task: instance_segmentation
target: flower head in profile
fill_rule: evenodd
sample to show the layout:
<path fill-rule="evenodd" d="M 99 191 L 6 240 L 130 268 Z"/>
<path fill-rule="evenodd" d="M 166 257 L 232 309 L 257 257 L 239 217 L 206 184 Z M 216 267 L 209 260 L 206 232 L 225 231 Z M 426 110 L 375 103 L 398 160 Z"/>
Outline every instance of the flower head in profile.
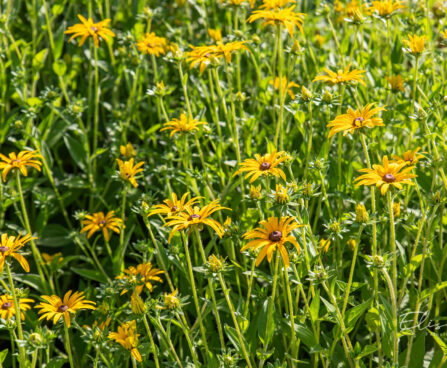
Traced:
<path fill-rule="evenodd" d="M 417 163 L 421 159 L 425 158 L 425 156 L 421 154 L 417 153 L 420 151 L 421 147 L 417 147 L 417 148 L 413 150 L 409 150 L 403 153 L 402 157 L 395 155 L 392 156 L 393 160 L 394 160 L 398 163 L 405 163 L 409 165 L 413 165 Z"/>
<path fill-rule="evenodd" d="M 385 77 L 388 82 L 392 91 L 395 92 L 399 91 L 403 92 L 405 91 L 404 86 L 404 79 L 399 75 L 393 75 L 389 77 Z"/>
<path fill-rule="evenodd" d="M 406 7 L 402 3 L 402 1 L 384 0 L 380 1 L 372 1 L 372 6 L 371 4 L 370 11 L 372 12 L 376 11 L 381 17 L 387 18 L 391 17 L 396 10 L 401 9 Z"/>
<path fill-rule="evenodd" d="M 209 28 L 208 30 L 208 34 L 215 43 L 222 41 L 222 33 L 220 29 L 213 29 Z"/>
<path fill-rule="evenodd" d="M 248 42 L 249 41 L 234 41 L 226 43 L 218 42 L 216 46 L 215 47 L 215 56 L 218 57 L 224 57 L 227 62 L 231 64 L 232 58 L 232 54 L 236 51 L 245 50 L 249 51 L 248 47 L 244 44 Z"/>
<path fill-rule="evenodd" d="M 398 162 L 389 162 L 388 157 L 384 155 L 383 160 L 383 165 L 373 165 L 373 169 L 366 168 L 359 171 L 365 173 L 354 180 L 357 181 L 356 186 L 365 185 L 374 185 L 380 189 L 382 195 L 385 195 L 390 186 L 400 190 L 403 188 L 403 184 L 412 185 L 415 185 L 410 179 L 418 176 L 410 172 L 414 169 L 414 166 L 408 166 L 406 162 L 396 163 Z"/>
<path fill-rule="evenodd" d="M 141 168 L 144 164 L 144 162 L 140 162 L 135 165 L 134 164 L 134 158 L 131 158 L 131 159 L 127 161 L 123 161 L 119 159 L 116 159 L 117 162 L 119 167 L 120 175 L 120 176 L 123 180 L 128 181 L 137 189 L 138 185 L 135 178 L 135 174 L 136 175 L 144 170 Z"/>
<path fill-rule="evenodd" d="M 427 37 L 426 36 L 408 35 L 408 40 L 403 40 L 403 43 L 407 46 L 408 46 L 409 50 L 412 54 L 417 55 L 421 54 L 425 49 L 425 43 L 427 39 Z"/>
<path fill-rule="evenodd" d="M 317 81 L 321 81 L 326 83 L 330 85 L 335 85 L 337 84 L 350 82 L 354 81 L 366 86 L 365 82 L 362 79 L 362 74 L 366 71 L 362 70 L 353 69 L 355 70 L 350 71 L 350 64 L 343 70 L 337 70 L 337 72 L 334 72 L 327 68 L 324 68 L 324 71 L 328 74 L 326 75 L 317 76 L 313 81 L 313 82 Z"/>
<path fill-rule="evenodd" d="M 304 226 L 297 223 L 294 217 L 283 217 L 279 218 L 275 217 L 271 217 L 267 220 L 264 220 L 260 222 L 261 227 L 256 228 L 243 234 L 243 238 L 251 240 L 240 250 L 242 252 L 247 249 L 251 249 L 255 250 L 262 248 L 256 259 L 256 267 L 260 264 L 265 257 L 267 257 L 268 262 L 271 262 L 273 254 L 277 249 L 280 253 L 285 267 L 289 267 L 289 256 L 285 244 L 290 243 L 295 246 L 296 250 L 300 253 L 300 248 L 298 243 L 294 236 L 290 233 L 295 229 Z"/>
<path fill-rule="evenodd" d="M 164 296 L 164 306 L 166 307 L 162 307 L 159 309 L 166 309 L 173 310 L 179 307 L 180 303 L 180 300 L 177 295 L 178 294 L 178 290 L 177 289 L 170 293 L 165 293 Z"/>
<path fill-rule="evenodd" d="M 274 88 L 278 90 L 282 87 L 282 91 L 281 95 L 283 96 L 286 91 L 292 99 L 295 99 L 295 95 L 292 89 L 293 88 L 298 88 L 299 86 L 297 83 L 293 82 L 288 82 L 286 77 L 282 77 L 281 79 L 281 83 L 280 84 L 280 79 L 277 77 L 269 82 Z"/>
<path fill-rule="evenodd" d="M 282 186 L 284 185 L 278 184 L 276 185 L 275 200 L 275 201 L 280 204 L 284 204 L 288 202 L 289 200 L 288 189 L 287 185 L 286 187 Z"/>
<path fill-rule="evenodd" d="M 232 210 L 221 206 L 219 200 L 215 200 L 204 206 L 205 207 L 192 206 L 185 207 L 184 211 L 177 214 L 169 218 L 169 221 L 163 226 L 168 226 L 173 228 L 169 236 L 168 242 L 170 243 L 172 237 L 176 232 L 187 229 L 191 230 L 199 226 L 208 225 L 217 233 L 220 238 L 224 235 L 224 228 L 219 222 L 211 218 L 210 216 L 217 211 L 224 210 Z"/>
<path fill-rule="evenodd" d="M 268 153 L 263 156 L 256 154 L 254 159 L 247 159 L 239 165 L 242 166 L 237 170 L 233 176 L 242 173 L 247 173 L 245 176 L 246 179 L 251 177 L 249 181 L 251 183 L 255 181 L 259 177 L 263 175 L 267 176 L 271 175 L 282 178 L 286 182 L 286 177 L 284 171 L 276 167 L 283 162 L 290 158 L 290 157 L 286 152 L 282 151 L 278 152 L 275 149 L 272 153 Z"/>
<path fill-rule="evenodd" d="M 293 38 L 295 27 L 298 27 L 303 34 L 303 20 L 306 14 L 300 13 L 294 11 L 295 6 L 291 6 L 291 7 L 283 9 L 265 10 L 258 10 L 254 11 L 248 19 L 247 22 L 251 23 L 257 20 L 263 20 L 263 26 L 271 25 L 275 26 L 279 24 L 284 25 L 288 31 L 289 35 Z"/>
<path fill-rule="evenodd" d="M 30 271 L 29 263 L 23 255 L 18 252 L 27 243 L 32 240 L 37 239 L 36 237 L 33 237 L 29 234 L 22 236 L 21 235 L 15 236 L 9 236 L 5 233 L 3 233 L 0 238 L 0 274 L 2 271 L 7 257 L 11 256 L 17 260 L 21 266 L 26 272 Z"/>
<path fill-rule="evenodd" d="M 137 348 L 138 346 L 138 337 L 141 335 L 136 333 L 136 321 L 134 320 L 129 322 L 121 324 L 122 325 L 118 326 L 117 332 L 110 332 L 108 336 L 109 339 L 113 340 L 118 343 L 124 348 L 130 351 L 131 354 L 134 359 L 139 362 L 142 362 L 142 358 Z"/>
<path fill-rule="evenodd" d="M 339 115 L 332 121 L 328 123 L 327 127 L 331 127 L 329 138 L 339 132 L 343 131 L 343 135 L 351 134 L 355 131 L 359 129 L 367 127 L 370 128 L 377 126 L 384 126 L 382 118 L 374 117 L 374 115 L 386 109 L 382 107 L 373 107 L 374 103 L 365 106 L 360 109 L 356 110 L 349 108 L 346 114 Z"/>
<path fill-rule="evenodd" d="M 92 213 L 92 215 L 86 215 L 84 220 L 82 222 L 83 227 L 80 232 L 81 234 L 88 231 L 87 238 L 90 238 L 95 232 L 103 230 L 102 231 L 105 239 L 108 243 L 110 239 L 109 229 L 118 234 L 119 234 L 123 222 L 121 218 L 115 217 L 115 211 L 109 211 L 106 216 L 103 212 Z"/>
<path fill-rule="evenodd" d="M 145 286 L 151 293 L 153 290 L 153 282 L 158 282 L 162 283 L 163 281 L 159 275 L 165 272 L 152 266 L 152 262 L 145 262 L 137 265 L 136 267 L 132 266 L 124 270 L 122 275 L 115 277 L 119 280 L 124 280 L 130 285 L 134 288 L 136 293 L 140 295 L 142 291 Z M 121 293 L 121 295 L 125 294 L 128 290 L 126 287 Z"/>
<path fill-rule="evenodd" d="M 12 296 L 5 294 L 0 296 L 0 318 L 5 320 L 9 320 L 13 316 L 15 316 L 16 312 L 15 307 L 14 300 Z M 21 319 L 24 320 L 25 318 L 24 312 L 30 309 L 31 307 L 28 303 L 34 303 L 34 299 L 24 298 L 20 298 L 19 303 Z"/>
<path fill-rule="evenodd" d="M 73 34 L 69 40 L 70 41 L 75 38 L 80 37 L 79 46 L 82 46 L 85 42 L 87 38 L 92 37 L 95 47 L 99 47 L 100 38 L 106 40 L 110 37 L 115 37 L 115 34 L 111 30 L 107 28 L 110 22 L 110 19 L 106 19 L 95 24 L 92 18 L 85 19 L 82 15 L 78 14 L 78 18 L 80 19 L 82 23 L 76 24 L 73 26 L 71 26 L 63 33 L 68 34 Z"/>
<path fill-rule="evenodd" d="M 162 131 L 171 130 L 170 137 L 174 136 L 177 133 L 186 133 L 193 132 L 199 130 L 199 126 L 207 124 L 207 122 L 201 121 L 197 119 L 190 118 L 185 114 L 181 114 L 180 119 L 174 118 L 170 121 L 163 124 L 163 128 L 159 130 Z"/>
<path fill-rule="evenodd" d="M 136 156 L 136 152 L 134 148 L 131 143 L 127 143 L 126 145 L 121 145 L 120 148 L 120 154 L 124 156 L 127 159 L 129 159 Z"/>
<path fill-rule="evenodd" d="M 179 200 L 175 192 L 171 194 L 171 199 L 165 199 L 163 202 L 166 204 L 158 204 L 152 207 L 151 211 L 148 215 L 148 217 L 152 216 L 156 214 L 160 214 L 166 216 L 172 216 L 184 210 L 185 207 L 190 207 L 196 204 L 200 199 L 200 197 L 195 197 L 186 202 L 189 193 L 185 193 Z"/>
<path fill-rule="evenodd" d="M 56 295 L 46 296 L 48 295 L 43 295 L 42 297 L 47 303 L 42 302 L 34 308 L 40 309 L 38 313 L 43 315 L 38 319 L 40 320 L 45 318 L 48 320 L 53 320 L 54 325 L 62 317 L 63 317 L 67 326 L 70 327 L 70 313 L 75 314 L 78 310 L 85 309 L 95 310 L 95 302 L 87 300 L 86 301 L 83 292 L 74 292 L 70 290 L 64 295 L 63 299 Z"/>
<path fill-rule="evenodd" d="M 156 36 L 154 32 L 150 33 L 146 33 L 137 43 L 138 50 L 146 54 L 153 55 L 157 57 L 166 53 L 167 41 L 165 38 Z"/>
<path fill-rule="evenodd" d="M 189 45 L 193 49 L 186 53 L 186 61 L 190 63 L 190 70 L 199 65 L 200 75 L 204 72 L 207 66 L 213 63 L 217 63 L 217 61 L 221 56 L 217 55 L 216 50 L 216 46 L 195 46 Z"/>
<path fill-rule="evenodd" d="M 39 171 L 41 171 L 42 162 L 35 159 L 43 157 L 39 154 L 37 154 L 38 150 L 30 151 L 27 150 L 19 152 L 18 155 L 14 152 L 9 153 L 8 157 L 0 153 L 0 170 L 2 170 L 2 176 L 4 183 L 8 174 L 11 170 L 18 169 L 24 176 L 28 176 L 27 166 L 34 168 Z"/>

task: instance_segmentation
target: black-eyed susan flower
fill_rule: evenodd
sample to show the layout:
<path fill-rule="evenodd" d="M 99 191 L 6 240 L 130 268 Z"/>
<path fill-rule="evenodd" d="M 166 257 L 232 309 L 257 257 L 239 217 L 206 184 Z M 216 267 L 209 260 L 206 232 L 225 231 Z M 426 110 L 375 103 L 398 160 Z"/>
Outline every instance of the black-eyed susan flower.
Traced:
<path fill-rule="evenodd" d="M 120 176 L 123 180 L 128 181 L 137 189 L 138 185 L 135 178 L 135 174 L 136 175 L 144 170 L 141 168 L 144 164 L 144 162 L 140 162 L 135 165 L 134 164 L 134 158 L 130 158 L 132 159 L 123 162 L 123 161 L 119 159 L 116 159 L 119 167 L 120 175 Z"/>
<path fill-rule="evenodd" d="M 181 114 L 180 119 L 174 118 L 170 121 L 163 124 L 163 128 L 159 130 L 162 131 L 171 130 L 170 137 L 174 136 L 177 133 L 188 133 L 193 132 L 199 130 L 199 126 L 207 124 L 207 122 L 201 121 L 189 117 L 185 114 Z"/>
<path fill-rule="evenodd" d="M 186 206 L 193 206 L 199 201 L 201 197 L 195 197 L 186 202 L 189 193 L 185 193 L 179 200 L 175 192 L 170 195 L 172 199 L 165 199 L 163 202 L 166 204 L 158 204 L 152 207 L 151 211 L 148 215 L 148 217 L 152 216 L 156 214 L 160 214 L 168 217 L 173 215 L 179 212 L 183 211 Z"/>
<path fill-rule="evenodd" d="M 115 34 L 111 30 L 107 28 L 111 20 L 110 19 L 106 19 L 95 24 L 92 18 L 85 19 L 82 15 L 78 14 L 78 18 L 80 19 L 82 23 L 76 24 L 73 26 L 71 26 L 63 33 L 68 34 L 72 34 L 69 41 L 77 37 L 81 37 L 79 42 L 79 46 L 82 46 L 85 42 L 87 38 L 92 37 L 95 47 L 99 47 L 100 38 L 106 40 L 110 37 L 115 37 Z"/>
<path fill-rule="evenodd" d="M 275 149 L 272 153 L 268 153 L 263 156 L 256 154 L 254 159 L 247 159 L 240 163 L 240 167 L 233 176 L 246 172 L 245 178 L 250 178 L 250 183 L 254 182 L 257 178 L 263 175 L 267 176 L 271 175 L 282 178 L 286 182 L 286 177 L 284 172 L 280 169 L 277 166 L 283 162 L 290 158 L 290 157 L 286 152 L 282 151 L 278 152 Z"/>
<path fill-rule="evenodd" d="M 124 156 L 127 159 L 129 159 L 136 156 L 136 152 L 134 148 L 131 143 L 127 143 L 126 145 L 121 145 L 120 148 L 120 154 Z"/>
<path fill-rule="evenodd" d="M 222 56 L 216 55 L 216 46 L 194 46 L 190 45 L 192 51 L 185 53 L 186 61 L 190 63 L 190 69 L 192 69 L 198 65 L 199 66 L 200 74 L 204 72 L 207 66 L 218 60 Z"/>
<path fill-rule="evenodd" d="M 233 52 L 242 50 L 246 50 L 249 51 L 248 47 L 244 44 L 248 42 L 249 41 L 232 41 L 234 42 L 223 43 L 219 42 L 215 47 L 215 55 L 218 57 L 223 56 L 228 63 L 231 63 L 232 57 Z"/>
<path fill-rule="evenodd" d="M 294 217 L 271 217 L 267 220 L 260 221 L 260 225 L 262 226 L 249 231 L 243 234 L 243 238 L 251 240 L 240 250 L 242 252 L 247 249 L 251 249 L 255 250 L 262 248 L 256 259 L 256 267 L 260 264 L 265 257 L 267 257 L 268 262 L 271 262 L 273 254 L 277 249 L 280 253 L 285 267 L 289 267 L 289 256 L 285 244 L 290 243 L 295 246 L 298 253 L 300 253 L 300 248 L 298 243 L 294 236 L 290 233 L 295 229 L 304 226 L 297 223 Z"/>
<path fill-rule="evenodd" d="M 156 36 L 154 32 L 150 33 L 146 33 L 142 39 L 137 42 L 137 46 L 138 50 L 146 54 L 153 55 L 157 57 L 166 53 L 167 41 L 165 38 Z"/>
<path fill-rule="evenodd" d="M 392 75 L 394 76 L 386 77 L 386 79 L 390 86 L 391 90 L 395 92 L 398 91 L 404 92 L 405 91 L 404 86 L 404 79 L 399 75 Z"/>
<path fill-rule="evenodd" d="M 222 39 L 222 33 L 220 29 L 213 29 L 209 28 L 208 31 L 208 33 L 211 38 L 216 43 L 221 41 Z"/>
<path fill-rule="evenodd" d="M 367 127 L 368 128 L 372 128 L 376 126 L 384 126 L 382 118 L 376 117 L 372 117 L 381 111 L 386 109 L 383 107 L 373 107 L 375 103 L 371 103 L 357 110 L 353 110 L 352 108 L 349 108 L 346 114 L 339 115 L 332 121 L 327 124 L 327 127 L 330 127 L 329 138 L 339 132 L 343 131 L 343 135 L 352 134 L 356 130 Z"/>
<path fill-rule="evenodd" d="M 56 295 L 43 295 L 41 296 L 47 303 L 42 302 L 34 308 L 40 309 L 38 313 L 43 315 L 38 319 L 41 320 L 45 318 L 48 320 L 53 320 L 54 324 L 58 322 L 61 317 L 63 317 L 67 327 L 70 327 L 70 313 L 75 314 L 78 310 L 85 309 L 95 310 L 95 302 L 87 300 L 86 301 L 83 292 L 74 292 L 70 290 L 64 295 L 63 299 Z"/>
<path fill-rule="evenodd" d="M 291 0 L 263 0 L 263 4 L 258 8 L 261 9 L 269 9 L 267 10 L 278 9 L 284 7 L 292 2 Z"/>
<path fill-rule="evenodd" d="M 421 147 L 417 147 L 417 148 L 413 150 L 409 150 L 403 153 L 401 157 L 397 155 L 393 155 L 392 157 L 396 162 L 401 163 L 405 162 L 409 165 L 413 165 L 417 163 L 421 159 L 425 158 L 425 156 L 421 154 L 417 153 L 420 151 Z"/>
<path fill-rule="evenodd" d="M 339 69 L 336 73 L 327 68 L 322 69 L 328 74 L 326 75 L 317 76 L 313 81 L 313 82 L 317 81 L 321 81 L 330 84 L 328 85 L 333 85 L 350 82 L 354 81 L 366 86 L 365 82 L 362 79 L 362 74 L 366 71 L 354 69 L 350 71 L 350 64 L 343 70 Z"/>
<path fill-rule="evenodd" d="M 164 226 L 168 226 L 173 228 L 169 236 L 168 242 L 170 243 L 172 237 L 176 232 L 187 229 L 191 230 L 198 226 L 207 225 L 211 227 L 216 232 L 220 238 L 223 236 L 224 232 L 223 226 L 217 221 L 209 217 L 217 211 L 224 210 L 232 210 L 221 206 L 219 200 L 215 200 L 201 208 L 197 206 L 191 207 L 185 207 L 184 212 L 178 213 L 170 218 L 168 222 Z"/>
<path fill-rule="evenodd" d="M 24 176 L 28 176 L 27 166 L 34 168 L 39 171 L 41 170 L 42 163 L 37 159 L 43 157 L 39 154 L 37 154 L 38 150 L 30 151 L 27 150 L 19 152 L 18 155 L 14 152 L 9 153 L 8 157 L 0 153 L 0 170 L 2 170 L 2 176 L 4 183 L 8 174 L 11 170 L 18 169 Z"/>
<path fill-rule="evenodd" d="M 295 95 L 292 89 L 293 88 L 298 88 L 299 86 L 297 83 L 293 82 L 288 82 L 286 77 L 282 77 L 281 80 L 282 81 L 281 85 L 282 89 L 281 93 L 282 97 L 286 91 L 292 99 L 295 99 Z M 280 88 L 280 80 L 277 76 L 275 79 L 270 81 L 270 83 L 275 89 L 279 90 Z"/>
<path fill-rule="evenodd" d="M 162 283 L 163 281 L 159 275 L 165 272 L 152 266 L 152 262 L 145 262 L 137 265 L 136 267 L 132 266 L 124 270 L 122 275 L 116 277 L 116 279 L 121 280 L 125 280 L 130 286 L 134 287 L 134 289 L 137 294 L 141 294 L 145 286 L 151 293 L 153 290 L 153 283 L 158 282 Z M 121 295 L 125 294 L 128 290 L 126 287 L 121 293 Z"/>
<path fill-rule="evenodd" d="M 29 234 L 22 236 L 21 235 L 15 236 L 9 236 L 5 233 L 0 236 L 0 274 L 2 271 L 7 257 L 11 257 L 15 258 L 26 272 L 30 271 L 29 263 L 28 262 L 23 255 L 18 252 L 27 243 L 32 240 L 37 239 L 36 237 L 33 237 Z"/>
<path fill-rule="evenodd" d="M 365 185 L 374 185 L 380 189 L 382 195 L 385 195 L 390 186 L 400 190 L 403 188 L 403 184 L 412 185 L 415 185 L 410 179 L 418 176 L 410 172 L 414 169 L 414 166 L 408 166 L 406 162 L 399 163 L 395 162 L 389 162 L 388 157 L 384 155 L 383 160 L 383 165 L 373 165 L 373 169 L 366 168 L 358 171 L 366 173 L 355 179 L 357 181 L 356 186 Z"/>
<path fill-rule="evenodd" d="M 428 38 L 424 35 L 422 36 L 418 36 L 413 34 L 414 35 L 408 35 L 408 40 L 403 40 L 403 43 L 407 46 L 408 46 L 409 50 L 412 54 L 417 55 L 421 54 L 425 49 L 425 43 L 427 39 Z"/>
<path fill-rule="evenodd" d="M 372 12 L 376 11 L 381 17 L 387 18 L 393 15 L 394 12 L 399 9 L 405 8 L 402 1 L 384 0 L 380 1 L 372 1 L 371 8 L 370 6 L 370 11 Z"/>
<path fill-rule="evenodd" d="M 102 230 L 104 237 L 107 242 L 110 240 L 110 236 L 109 229 L 118 234 L 120 233 L 120 229 L 122 225 L 123 220 L 115 216 L 115 211 L 109 211 L 106 216 L 103 212 L 94 213 L 91 215 L 86 215 L 84 220 L 82 222 L 83 227 L 80 232 L 81 234 L 88 231 L 87 238 L 89 238 L 96 232 Z"/>
<path fill-rule="evenodd" d="M 306 14 L 300 13 L 294 11 L 295 6 L 291 6 L 291 7 L 283 9 L 265 10 L 257 10 L 253 12 L 247 21 L 251 23 L 257 20 L 261 19 L 263 22 L 263 26 L 271 25 L 275 26 L 281 24 L 285 26 L 290 36 L 293 37 L 295 27 L 298 27 L 303 34 L 303 20 Z"/>
<path fill-rule="evenodd" d="M 108 336 L 109 339 L 113 340 L 118 343 L 124 348 L 130 351 L 131 354 L 134 359 L 139 362 L 142 362 L 142 358 L 137 348 L 138 346 L 138 337 L 141 335 L 136 333 L 136 321 L 134 320 L 122 324 L 119 326 L 117 332 L 110 332 Z"/>
<path fill-rule="evenodd" d="M 15 307 L 14 300 L 12 296 L 5 294 L 0 296 L 0 318 L 5 320 L 9 320 L 13 316 L 15 316 L 16 312 Z M 30 303 L 34 303 L 34 299 L 24 298 L 19 298 L 18 302 L 20 309 L 20 316 L 23 321 L 25 318 L 24 312 L 31 308 Z"/>

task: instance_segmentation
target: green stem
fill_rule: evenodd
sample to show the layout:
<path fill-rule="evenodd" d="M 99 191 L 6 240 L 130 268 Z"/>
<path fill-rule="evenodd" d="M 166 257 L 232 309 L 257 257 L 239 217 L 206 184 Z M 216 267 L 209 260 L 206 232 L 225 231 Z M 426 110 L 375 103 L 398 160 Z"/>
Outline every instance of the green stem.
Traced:
<path fill-rule="evenodd" d="M 65 346 L 69 359 L 70 368 L 75 368 L 74 361 L 73 363 L 73 358 L 71 348 L 69 332 L 67 324 L 64 322 L 65 341 Z"/>
<path fill-rule="evenodd" d="M 393 363 L 395 367 L 398 367 L 398 356 L 399 352 L 398 347 L 398 324 L 397 307 L 396 300 L 395 287 L 387 271 L 383 267 L 382 272 L 388 285 L 392 307 L 393 319 L 392 323 L 393 327 Z M 408 350 L 411 350 L 410 346 Z M 417 311 L 416 314 L 417 316 Z"/>
<path fill-rule="evenodd" d="M 153 355 L 156 368 L 158 368 L 160 367 L 159 363 L 158 356 L 156 348 L 150 328 L 145 314 L 143 314 L 143 321 L 150 341 L 152 352 L 153 350 Z"/>
<path fill-rule="evenodd" d="M 415 65 L 413 79 L 412 101 L 411 104 L 411 114 L 409 115 L 413 115 L 414 113 L 415 107 L 415 103 L 417 91 L 417 78 L 418 74 L 419 56 L 417 55 L 415 55 Z"/>
<path fill-rule="evenodd" d="M 281 25 L 279 24 L 276 31 L 276 37 L 278 57 L 278 67 L 279 89 L 279 97 L 280 107 L 278 121 L 276 127 L 275 139 L 274 141 L 277 147 L 279 146 L 279 150 L 283 150 L 283 142 L 284 132 L 283 123 L 284 104 L 287 86 L 283 86 L 283 79 L 282 81 L 284 61 L 282 48 L 281 33 Z"/>
<path fill-rule="evenodd" d="M 125 248 L 124 243 L 125 225 L 124 227 L 125 219 L 126 200 L 127 196 L 127 182 L 124 186 L 122 194 L 122 198 L 121 217 L 123 225 L 120 230 L 120 235 L 119 252 L 119 256 L 118 261 L 121 272 L 124 268 L 124 258 Z"/>
<path fill-rule="evenodd" d="M 99 99 L 100 95 L 99 84 L 98 58 L 97 47 L 93 46 L 94 52 L 94 59 L 95 63 L 94 68 L 94 79 L 95 99 L 94 116 L 94 120 L 93 141 L 93 153 L 95 153 L 97 148 L 98 133 L 99 117 Z M 96 167 L 95 163 L 94 166 L 93 171 L 95 171 L 95 165 Z"/>
<path fill-rule="evenodd" d="M 292 357 L 296 359 L 297 359 L 298 350 L 298 346 L 296 341 L 295 330 L 295 319 L 293 305 L 292 295 L 289 282 L 288 270 L 285 266 L 283 270 L 284 272 L 286 289 L 287 293 L 287 298 L 289 306 L 289 313 L 291 325 L 291 337 Z M 293 360 L 292 366 L 295 368 L 296 364 Z"/>

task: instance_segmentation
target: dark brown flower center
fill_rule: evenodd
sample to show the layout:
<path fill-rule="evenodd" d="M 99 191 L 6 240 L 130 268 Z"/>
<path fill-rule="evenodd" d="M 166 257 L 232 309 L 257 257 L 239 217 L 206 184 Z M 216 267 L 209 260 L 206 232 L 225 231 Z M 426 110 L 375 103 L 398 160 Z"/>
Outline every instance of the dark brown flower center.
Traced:
<path fill-rule="evenodd" d="M 91 29 L 93 32 L 97 32 L 98 30 L 98 28 L 94 26 L 92 26 Z"/>
<path fill-rule="evenodd" d="M 262 171 L 264 171 L 270 169 L 271 165 L 269 162 L 262 162 L 260 165 L 259 169 Z"/>
<path fill-rule="evenodd" d="M 282 238 L 282 233 L 279 231 L 274 231 L 269 234 L 269 240 L 271 240 L 273 242 L 279 242 Z"/>
<path fill-rule="evenodd" d="M 191 221 L 195 219 L 199 219 L 202 217 L 198 214 L 193 214 L 189 216 L 188 221 Z"/>
<path fill-rule="evenodd" d="M 2 310 L 7 310 L 12 307 L 12 303 L 10 302 L 5 302 L 1 307 Z"/>
<path fill-rule="evenodd" d="M 4 253 L 8 251 L 10 249 L 6 246 L 0 246 L 0 253 Z"/>
<path fill-rule="evenodd" d="M 394 175 L 390 173 L 388 173 L 383 176 L 383 180 L 388 183 L 391 183 L 395 181 L 396 179 Z"/>
<path fill-rule="evenodd" d="M 178 209 L 178 207 L 174 205 L 175 206 L 171 207 L 171 212 L 176 212 Z"/>
<path fill-rule="evenodd" d="M 62 313 L 63 313 L 67 311 L 69 307 L 66 305 L 62 305 L 58 307 L 57 312 Z"/>
<path fill-rule="evenodd" d="M 364 120 L 364 118 L 362 117 L 358 117 L 356 118 L 355 118 L 353 122 L 354 126 L 359 127 L 361 127 Z"/>
<path fill-rule="evenodd" d="M 104 220 L 100 220 L 98 223 L 99 226 L 102 227 L 106 224 L 106 221 Z"/>
<path fill-rule="evenodd" d="M 14 164 L 12 165 L 16 164 L 20 164 L 21 161 L 18 159 L 13 159 L 12 161 L 11 159 L 11 164 Z"/>

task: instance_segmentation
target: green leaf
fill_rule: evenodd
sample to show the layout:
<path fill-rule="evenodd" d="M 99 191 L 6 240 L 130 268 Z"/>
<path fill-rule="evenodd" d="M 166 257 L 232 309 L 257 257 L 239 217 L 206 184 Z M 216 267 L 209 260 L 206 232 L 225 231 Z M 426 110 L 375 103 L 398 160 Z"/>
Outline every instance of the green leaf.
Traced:
<path fill-rule="evenodd" d="M 14 276 L 14 280 L 17 281 L 21 282 L 40 292 L 41 292 L 46 289 L 50 289 L 49 284 L 43 285 L 42 282 L 41 278 L 37 275 L 33 274 L 15 274 Z"/>
<path fill-rule="evenodd" d="M 426 334 L 423 330 L 417 337 L 414 341 L 413 345 L 411 350 L 409 363 L 408 368 L 419 368 L 424 366 L 423 361 L 424 363 L 425 347 L 425 338 Z M 401 355 L 404 356 L 404 354 Z M 404 361 L 401 362 L 404 363 Z"/>
<path fill-rule="evenodd" d="M 360 316 L 365 312 L 365 310 L 371 306 L 371 299 L 370 299 L 365 302 L 354 307 L 348 310 L 345 315 L 345 322 L 346 328 L 348 332 L 352 330 Z"/>
<path fill-rule="evenodd" d="M 376 350 L 377 352 L 377 346 L 375 345 L 366 345 L 361 352 L 361 353 L 356 356 L 355 359 L 358 360 L 362 359 L 362 358 L 375 352 Z"/>
<path fill-rule="evenodd" d="M 52 358 L 46 366 L 46 368 L 60 368 L 69 360 L 62 358 Z"/>
<path fill-rule="evenodd" d="M 420 297 L 421 301 L 426 298 L 440 290 L 446 287 L 447 287 L 447 281 L 443 281 L 445 282 L 438 283 L 433 287 L 429 289 L 424 289 L 421 294 Z"/>
<path fill-rule="evenodd" d="M 268 297 L 264 302 L 261 308 L 259 317 L 258 322 L 258 335 L 263 343 L 271 341 L 273 334 L 275 326 L 275 322 L 273 317 L 274 313 L 274 304 L 273 306 L 273 310 L 269 325 L 267 325 L 268 307 L 272 297 Z"/>
<path fill-rule="evenodd" d="M 299 324 L 295 324 L 295 331 L 300 340 L 309 348 L 311 349 L 317 345 L 316 339 L 312 330 L 308 327 L 304 325 Z"/>
<path fill-rule="evenodd" d="M 375 331 L 380 325 L 380 318 L 378 309 L 375 308 L 375 307 L 371 307 L 367 313 L 365 318 L 369 331 Z"/>
<path fill-rule="evenodd" d="M 34 58 L 33 56 L 32 67 L 37 70 L 41 69 L 44 65 L 44 63 L 48 53 L 48 48 L 46 48 L 35 54 Z"/>
<path fill-rule="evenodd" d="M 61 59 L 57 60 L 53 63 L 53 70 L 57 76 L 64 76 L 66 72 L 67 68 L 66 63 Z"/>
<path fill-rule="evenodd" d="M 64 135 L 63 139 L 68 150 L 73 160 L 81 169 L 85 171 L 87 167 L 87 155 L 81 142 L 78 140 L 74 138 L 69 135 Z"/>
<path fill-rule="evenodd" d="M 444 356 L 447 356 L 447 345 L 438 335 L 431 331 L 427 329 L 427 330 L 432 336 L 441 349 L 443 353 Z"/>
<path fill-rule="evenodd" d="M 313 321 L 317 321 L 319 316 L 320 299 L 319 290 L 318 288 L 317 290 L 314 297 L 313 298 L 309 308 L 311 317 Z"/>
<path fill-rule="evenodd" d="M 107 283 L 107 279 L 100 272 L 96 270 L 89 270 L 73 267 L 70 269 L 79 275 L 101 283 Z"/>
<path fill-rule="evenodd" d="M 0 354 L 0 363 L 3 363 L 5 360 L 7 356 L 9 350 L 7 349 L 5 349 L 1 351 Z"/>
<path fill-rule="evenodd" d="M 422 254 L 418 254 L 411 258 L 410 262 L 404 266 L 404 274 L 405 278 L 410 276 L 419 266 L 421 264 L 422 258 Z"/>
<path fill-rule="evenodd" d="M 37 241 L 37 244 L 47 247 L 60 247 L 74 243 L 68 236 L 70 232 L 64 227 L 58 224 L 49 224 L 43 229 L 43 233 Z"/>

